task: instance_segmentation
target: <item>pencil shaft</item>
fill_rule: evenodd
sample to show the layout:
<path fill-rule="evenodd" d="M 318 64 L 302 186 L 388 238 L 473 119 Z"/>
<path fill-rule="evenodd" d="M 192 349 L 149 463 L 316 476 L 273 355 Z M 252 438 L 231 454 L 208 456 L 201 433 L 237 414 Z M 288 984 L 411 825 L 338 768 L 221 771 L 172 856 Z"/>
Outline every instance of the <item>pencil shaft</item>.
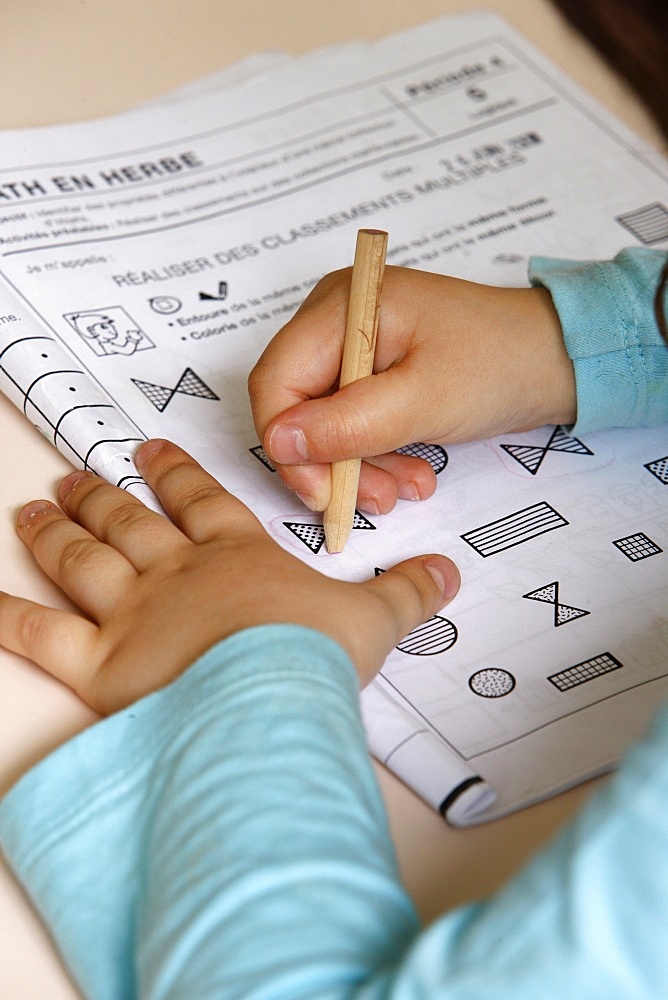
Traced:
<path fill-rule="evenodd" d="M 372 374 L 378 325 L 378 318 L 388 236 L 384 231 L 362 229 L 358 233 L 352 275 L 339 388 Z M 323 520 L 327 550 L 331 553 L 341 552 L 352 530 L 359 479 L 361 459 L 351 459 L 332 463 L 332 491 L 330 503 L 325 511 Z"/>

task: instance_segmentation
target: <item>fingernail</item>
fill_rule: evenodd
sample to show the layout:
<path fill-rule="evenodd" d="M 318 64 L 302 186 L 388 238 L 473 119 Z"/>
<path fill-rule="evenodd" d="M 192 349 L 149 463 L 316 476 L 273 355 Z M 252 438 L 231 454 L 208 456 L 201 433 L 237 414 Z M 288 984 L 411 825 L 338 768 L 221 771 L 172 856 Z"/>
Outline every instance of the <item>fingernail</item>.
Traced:
<path fill-rule="evenodd" d="M 380 507 L 378 501 L 372 497 L 368 497 L 359 500 L 357 504 L 357 509 L 366 513 L 376 516 L 380 515 L 381 513 Z"/>
<path fill-rule="evenodd" d="M 61 482 L 58 488 L 58 497 L 62 502 L 75 489 L 78 483 L 85 479 L 90 478 L 90 474 L 83 471 L 76 471 L 65 477 Z"/>
<path fill-rule="evenodd" d="M 301 429 L 292 425 L 277 424 L 271 432 L 268 443 L 268 450 L 271 457 L 280 464 L 299 464 L 310 460 L 305 437 Z"/>
<path fill-rule="evenodd" d="M 33 522 L 37 515 L 42 514 L 51 509 L 51 504 L 47 501 L 38 500 L 30 502 L 20 509 L 17 515 L 17 526 L 22 528 L 27 527 Z"/>
<path fill-rule="evenodd" d="M 400 485 L 398 491 L 398 496 L 402 499 L 413 501 L 418 501 L 420 498 L 415 482 L 405 482 Z"/>
<path fill-rule="evenodd" d="M 165 445 L 164 441 L 160 439 L 152 439 L 141 443 L 135 452 L 134 457 L 135 463 L 139 469 L 161 451 Z"/>
<path fill-rule="evenodd" d="M 313 511 L 319 510 L 316 499 L 312 496 L 303 492 L 299 491 L 295 491 L 295 494 L 302 502 L 307 508 Z"/>
<path fill-rule="evenodd" d="M 432 577 L 437 585 L 444 603 L 451 601 L 459 591 L 461 580 L 459 571 L 453 562 L 445 557 L 434 557 L 424 563 L 424 567 Z"/>

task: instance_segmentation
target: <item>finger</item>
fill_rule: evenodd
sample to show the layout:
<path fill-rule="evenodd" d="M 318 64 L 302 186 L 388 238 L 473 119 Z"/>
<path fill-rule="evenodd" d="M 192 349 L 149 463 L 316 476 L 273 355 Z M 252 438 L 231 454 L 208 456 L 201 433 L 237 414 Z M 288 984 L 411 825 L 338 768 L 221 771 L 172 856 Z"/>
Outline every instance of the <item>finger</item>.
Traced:
<path fill-rule="evenodd" d="M 459 588 L 460 580 L 458 569 L 449 558 L 439 555 L 425 555 L 404 561 L 373 579 L 359 585 L 380 604 L 372 610 L 374 627 L 357 634 L 348 628 L 341 642 L 355 661 L 363 684 L 368 683 L 381 667 L 387 655 L 410 631 L 429 619 L 455 596 Z"/>
<path fill-rule="evenodd" d="M 173 521 L 190 540 L 200 543 L 224 536 L 234 542 L 241 531 L 263 531 L 262 527 L 247 507 L 231 494 L 182 449 L 170 442 L 155 439 L 142 444 L 135 454 L 137 467 L 156 494 Z"/>
<path fill-rule="evenodd" d="M 364 458 L 385 454 L 416 440 L 427 440 L 433 436 L 429 416 L 432 406 L 419 376 L 407 363 L 403 362 L 393 367 L 353 383 L 325 398 L 306 400 L 282 412 L 268 424 L 262 443 L 269 458 L 277 465 L 327 463 L 352 458 Z"/>
<path fill-rule="evenodd" d="M 433 616 L 454 598 L 459 591 L 461 580 L 457 565 L 445 556 L 435 554 L 411 558 L 400 563 L 363 585 L 385 600 L 390 612 L 390 619 L 394 626 L 394 631 L 390 638 L 391 644 L 388 651 L 412 630 Z"/>
<path fill-rule="evenodd" d="M 169 548 L 186 542 L 182 534 L 168 519 L 146 507 L 140 500 L 128 493 L 111 485 L 98 476 L 89 473 L 75 472 L 65 477 L 59 488 L 58 497 L 66 513 L 96 538 L 118 552 L 137 570 L 141 572 L 149 566 Z"/>
<path fill-rule="evenodd" d="M 85 692 L 87 679 L 94 671 L 96 655 L 97 626 L 86 620 L 71 613 L 44 607 L 31 601 L 0 593 L 0 644 L 6 649 L 30 660 L 83 696 Z"/>
<path fill-rule="evenodd" d="M 120 553 L 101 543 L 84 528 L 71 520 L 59 508 L 47 501 L 36 501 L 23 507 L 17 518 L 17 533 L 31 551 L 37 563 L 44 571 L 86 614 L 99 621 L 106 611 L 116 604 L 119 598 L 136 577 L 136 571 Z"/>
<path fill-rule="evenodd" d="M 331 465 L 316 465 L 314 466 L 277 466 L 277 470 L 286 486 L 293 490 L 307 507 L 314 511 L 324 511 L 328 506 L 331 495 Z M 389 513 L 396 505 L 399 495 L 397 481 L 391 473 L 372 463 L 363 463 L 360 472 L 359 485 L 356 503 L 356 509 L 375 515 Z"/>
<path fill-rule="evenodd" d="M 274 337 L 261 356 L 249 376 L 248 387 L 254 423 L 260 439 L 264 438 L 267 426 L 278 414 L 298 403 L 327 393 L 338 384 L 345 330 L 351 271 L 347 269 L 326 276 L 312 291 L 295 315 Z"/>
<path fill-rule="evenodd" d="M 436 475 L 432 466 L 428 461 L 414 456 L 393 452 L 367 459 L 363 464 L 362 469 L 367 465 L 383 471 L 390 475 L 395 483 L 398 498 L 414 501 L 427 499 L 432 496 L 436 489 Z M 366 487 L 361 473 L 359 492 L 360 499 L 365 495 Z"/>
<path fill-rule="evenodd" d="M 276 464 L 276 470 L 283 483 L 298 496 L 305 505 L 313 511 L 324 511 L 329 503 L 331 496 L 331 466 L 327 464 L 301 465 L 283 465 Z"/>
<path fill-rule="evenodd" d="M 356 507 L 360 510 L 376 515 L 389 513 L 395 506 L 398 499 L 415 500 L 424 500 L 432 496 L 436 488 L 436 477 L 432 466 L 423 459 L 392 452 L 388 454 L 367 459 L 361 466 Z M 295 492 L 306 506 L 313 511 L 324 511 L 331 497 L 331 468 L 329 464 L 276 466 L 280 477 L 287 487 Z"/>

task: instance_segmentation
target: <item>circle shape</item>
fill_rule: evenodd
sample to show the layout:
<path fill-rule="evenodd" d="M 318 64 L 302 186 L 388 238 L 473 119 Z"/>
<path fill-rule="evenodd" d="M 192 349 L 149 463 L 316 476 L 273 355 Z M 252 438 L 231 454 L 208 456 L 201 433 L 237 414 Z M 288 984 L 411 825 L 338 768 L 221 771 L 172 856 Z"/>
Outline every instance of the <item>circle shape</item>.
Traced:
<path fill-rule="evenodd" d="M 458 637 L 457 629 L 451 621 L 441 616 L 436 615 L 414 629 L 395 647 L 403 652 L 413 655 L 434 655 L 444 652 L 453 646 Z"/>
<path fill-rule="evenodd" d="M 516 682 L 514 676 L 506 670 L 494 667 L 489 667 L 476 672 L 469 679 L 469 686 L 474 693 L 485 698 L 496 698 L 508 695 L 515 687 Z"/>
<path fill-rule="evenodd" d="M 149 299 L 149 305 L 154 311 L 163 314 L 169 314 L 174 313 L 181 308 L 182 303 L 177 297 L 166 295 L 161 295 Z"/>

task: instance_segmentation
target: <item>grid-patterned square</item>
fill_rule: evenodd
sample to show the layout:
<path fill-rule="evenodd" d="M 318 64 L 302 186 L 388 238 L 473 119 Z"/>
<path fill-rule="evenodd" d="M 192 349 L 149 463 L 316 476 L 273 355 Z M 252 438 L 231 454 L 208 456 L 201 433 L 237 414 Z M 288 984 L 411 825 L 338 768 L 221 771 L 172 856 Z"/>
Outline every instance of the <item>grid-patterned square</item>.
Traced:
<path fill-rule="evenodd" d="M 613 541 L 612 543 L 631 561 L 639 561 L 664 551 L 644 533 L 640 532 Z"/>
<path fill-rule="evenodd" d="M 563 692 L 587 682 L 607 673 L 620 668 L 624 665 L 608 652 L 606 652 L 581 662 L 547 678 L 553 685 Z"/>
<path fill-rule="evenodd" d="M 668 210 L 663 204 L 656 202 L 643 207 L 637 210 L 617 216 L 617 221 L 628 230 L 641 242 L 645 244 L 654 244 L 668 239 Z"/>

